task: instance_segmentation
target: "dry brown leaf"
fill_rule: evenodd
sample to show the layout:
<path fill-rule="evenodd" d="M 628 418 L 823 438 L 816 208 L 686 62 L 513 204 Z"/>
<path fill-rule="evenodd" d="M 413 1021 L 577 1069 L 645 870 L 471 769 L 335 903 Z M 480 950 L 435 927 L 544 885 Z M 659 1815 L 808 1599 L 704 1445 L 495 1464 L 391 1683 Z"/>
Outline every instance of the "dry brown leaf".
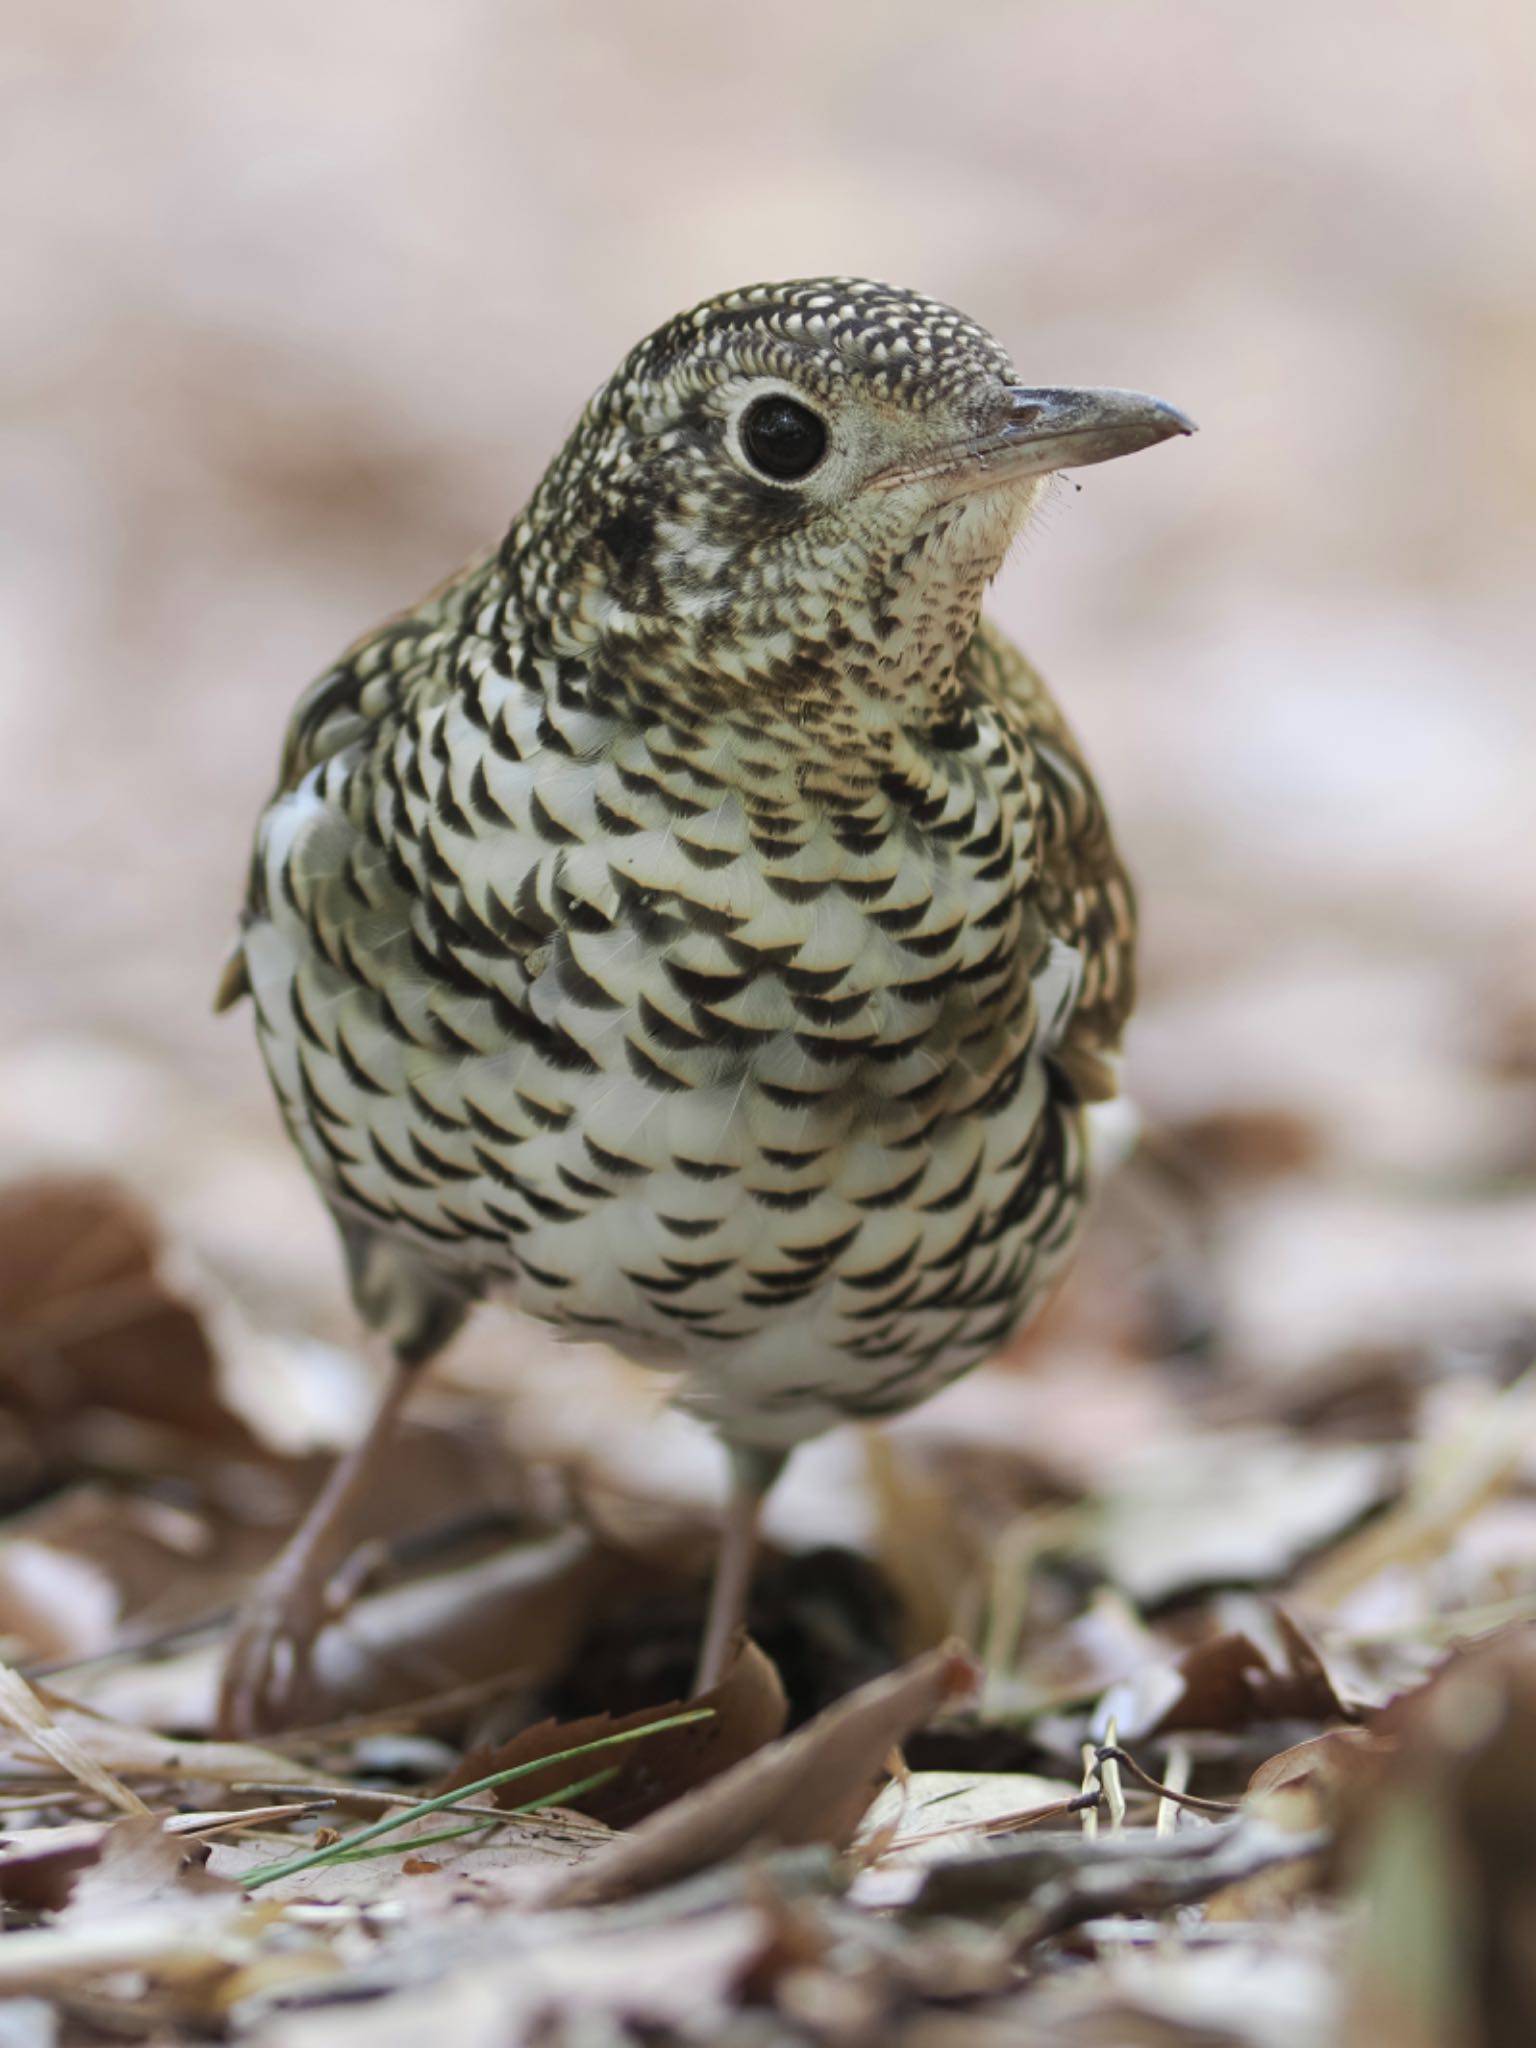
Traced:
<path fill-rule="evenodd" d="M 1391 1738 L 1372 1728 L 1335 1728 L 1284 1749 L 1258 1766 L 1251 1775 L 1245 1796 L 1250 1803 L 1262 1801 L 1267 1812 L 1279 1813 L 1286 1795 L 1306 1793 L 1311 1798 L 1312 1825 L 1335 1820 L 1342 1796 L 1365 1776 L 1392 1747 Z"/>
<path fill-rule="evenodd" d="M 221 1892 L 236 1896 L 236 1889 L 205 1870 L 206 1852 L 182 1830 L 171 1833 L 160 1816 L 144 1813 L 117 1820 L 104 1830 L 96 1857 L 79 1873 L 60 1924 L 78 1925 L 92 1921 L 111 1921 L 125 1910 L 185 1900 L 189 1895 Z"/>
<path fill-rule="evenodd" d="M 122 1186 L 107 1179 L 81 1177 L 39 1177 L 0 1188 L 0 1400 L 26 1421 L 53 1455 L 70 1456 L 94 1412 L 118 1413 L 152 1427 L 158 1469 L 181 1469 L 193 1476 L 210 1453 L 259 1460 L 261 1448 L 218 1397 L 212 1356 L 198 1309 L 162 1277 L 162 1234 L 146 1208 Z"/>
<path fill-rule="evenodd" d="M 175 1783 L 197 1782 L 282 1784 L 306 1782 L 313 1772 L 275 1751 L 248 1744 L 173 1738 L 92 1714 L 43 1685 L 34 1689 L 60 1731 L 94 1764 L 120 1778 L 150 1778 Z M 17 1735 L 0 1742 L 0 1760 L 7 1775 L 45 1775 L 56 1769 L 32 1736 Z"/>
<path fill-rule="evenodd" d="M 550 1905 L 592 1904 L 623 1897 L 678 1879 L 754 1845 L 845 1844 L 874 1796 L 887 1753 L 946 1706 L 966 1696 L 975 1685 L 976 1669 L 957 1646 L 945 1646 L 849 1695 L 804 1726 L 653 1816 L 626 1839 L 612 1844 L 551 1893 Z"/>
<path fill-rule="evenodd" d="M 0 1663 L 0 1722 L 96 1795 L 126 1814 L 145 1814 L 144 1802 L 127 1786 L 65 1726 L 61 1725 L 41 1696 L 12 1668 Z"/>
<path fill-rule="evenodd" d="M 56 1911 L 65 1905 L 78 1874 L 97 1859 L 108 1824 L 97 1820 L 13 1831 L 0 1838 L 0 1900 L 35 1911 Z"/>
<path fill-rule="evenodd" d="M 492 1774 L 675 1715 L 687 1707 L 711 1709 L 711 1717 L 613 1751 L 617 1776 L 572 1802 L 575 1807 L 615 1828 L 626 1828 L 752 1755 L 782 1734 L 788 1708 L 776 1668 L 756 1644 L 744 1640 L 718 1686 L 690 1701 L 675 1701 L 622 1716 L 598 1715 L 568 1722 L 544 1721 L 497 1747 L 472 1750 L 437 1790 L 449 1791 Z M 554 1798 L 566 1785 L 606 1761 L 598 1755 L 584 1768 L 566 1763 L 515 1781 L 502 1789 L 502 1803 L 519 1806 Z"/>
<path fill-rule="evenodd" d="M 1282 1830 L 1299 1835 L 1334 1834 L 1344 1801 L 1375 1771 L 1392 1744 L 1363 1728 L 1338 1728 L 1288 1748 L 1260 1765 L 1250 1777 L 1244 1804 Z M 1208 1916 L 1213 1922 L 1271 1920 L 1334 1883 L 1334 1857 L 1326 1850 L 1302 1861 L 1275 1865 L 1221 1892 L 1208 1903 Z"/>
<path fill-rule="evenodd" d="M 0 1836 L 0 1900 L 34 1910 L 59 1910 L 69 1900 L 78 1873 L 99 1860 L 104 1845 L 120 1824 L 103 1821 L 84 1821 L 8 1831 Z M 154 1817 L 168 1839 L 195 1840 L 267 1825 L 313 1812 L 317 1803 L 306 1801 L 272 1806 Z"/>
<path fill-rule="evenodd" d="M 598 1614 L 626 1598 L 646 1577 L 644 1562 L 603 1545 L 581 1528 L 569 1527 L 541 1540 L 504 1548 L 476 1562 L 388 1589 L 358 1603 L 319 1635 L 312 1657 L 311 1719 L 326 1722 L 374 1713 L 505 1675 L 510 1686 L 544 1684 L 564 1670 Z"/>
<path fill-rule="evenodd" d="M 1100 1721 L 1113 1717 L 1124 1741 L 1141 1740 L 1156 1734 L 1201 1730 L 1236 1730 L 1271 1720 L 1332 1720 L 1346 1715 L 1318 1652 L 1303 1630 L 1281 1609 L 1273 1609 L 1272 1643 L 1264 1647 L 1246 1630 L 1231 1630 L 1195 1645 L 1171 1665 L 1150 1666 L 1110 1692 L 1101 1709 Z"/>

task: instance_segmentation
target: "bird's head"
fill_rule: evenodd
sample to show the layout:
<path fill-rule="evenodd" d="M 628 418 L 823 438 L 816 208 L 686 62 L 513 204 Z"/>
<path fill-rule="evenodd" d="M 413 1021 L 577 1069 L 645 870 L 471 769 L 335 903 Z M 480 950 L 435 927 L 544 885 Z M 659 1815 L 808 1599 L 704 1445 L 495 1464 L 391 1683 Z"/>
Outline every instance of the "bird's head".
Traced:
<path fill-rule="evenodd" d="M 577 654 L 612 669 L 637 664 L 712 698 L 765 691 L 796 706 L 892 702 L 943 683 L 977 624 L 982 594 L 1051 472 L 1131 452 L 1192 428 L 1174 408 L 1137 392 L 1025 387 L 996 339 L 952 308 L 913 293 L 864 280 L 826 279 L 750 287 L 709 301 L 672 320 L 638 346 L 594 398 L 509 540 L 526 618 L 558 654 Z"/>

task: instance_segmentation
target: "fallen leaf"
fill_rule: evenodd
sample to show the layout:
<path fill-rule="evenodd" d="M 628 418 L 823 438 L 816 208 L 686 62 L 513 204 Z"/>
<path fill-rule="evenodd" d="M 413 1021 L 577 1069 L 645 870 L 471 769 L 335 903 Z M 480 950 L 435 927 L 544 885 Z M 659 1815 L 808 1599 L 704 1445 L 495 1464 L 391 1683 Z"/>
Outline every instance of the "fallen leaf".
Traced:
<path fill-rule="evenodd" d="M 1140 1604 L 1152 1604 L 1193 1588 L 1237 1584 L 1265 1585 L 1284 1578 L 1298 1560 L 1356 1523 L 1391 1492 L 1396 1460 L 1382 1447 L 1305 1443 L 1279 1431 L 1216 1432 L 1156 1447 L 1117 1475 L 1101 1498 L 1098 1524 L 1086 1547 L 1104 1572 Z"/>
<path fill-rule="evenodd" d="M 1123 1741 L 1143 1740 L 1153 1735 L 1196 1730 L 1236 1730 L 1267 1721 L 1340 1719 L 1346 1715 L 1315 1645 L 1283 1609 L 1273 1609 L 1269 1644 L 1263 1647 L 1248 1631 L 1229 1631 L 1195 1645 L 1170 1665 L 1150 1665 L 1108 1691 L 1094 1720 L 1100 1729 L 1113 1718 Z"/>
<path fill-rule="evenodd" d="M 1054 1616 L 1035 1619 L 1025 1631 L 1015 1668 L 999 1672 L 989 1665 L 982 1710 L 1002 1714 L 1036 1713 L 1051 1706 L 1089 1699 L 1162 1663 L 1166 1648 L 1116 1587 L 1095 1587 L 1085 1607 L 1065 1620 Z M 1043 1604 L 1036 1590 L 1036 1606 Z"/>
<path fill-rule="evenodd" d="M 474 1749 L 436 1790 L 444 1793 L 506 1769 L 673 1716 L 686 1708 L 710 1708 L 710 1717 L 614 1751 L 615 1777 L 572 1801 L 575 1808 L 616 1828 L 625 1828 L 741 1762 L 782 1734 L 788 1707 L 775 1667 L 750 1639 L 742 1644 L 718 1686 L 692 1700 L 671 1702 L 624 1716 L 596 1715 L 568 1722 L 544 1721 L 497 1747 Z M 586 1774 L 566 1764 L 516 1780 L 499 1795 L 506 1805 L 526 1806 L 555 1798 L 572 1779 Z"/>
<path fill-rule="evenodd" d="M 329 1721 L 382 1712 L 423 1697 L 506 1675 L 508 1687 L 545 1684 L 564 1670 L 599 1611 L 625 1598 L 646 1576 L 645 1562 L 612 1549 L 574 1525 L 526 1543 L 505 1547 L 458 1569 L 412 1580 L 359 1601 L 320 1634 L 313 1651 L 312 1719 Z"/>
<path fill-rule="evenodd" d="M 117 1777 L 145 1777 L 174 1783 L 205 1781 L 213 1782 L 304 1783 L 313 1772 L 280 1753 L 250 1744 L 173 1738 L 98 1716 L 40 1685 L 35 1692 L 46 1707 L 54 1724 L 89 1761 Z M 0 1741 L 0 1754 L 8 1775 L 53 1774 L 58 1769 L 31 1731 L 18 1731 Z"/>
<path fill-rule="evenodd" d="M 121 1185 L 106 1179 L 82 1176 L 27 1179 L 0 1190 L 0 1398 L 35 1429 L 52 1452 L 68 1456 L 92 1413 L 115 1411 L 156 1427 L 157 1470 L 180 1464 L 191 1476 L 211 1453 L 257 1459 L 261 1447 L 219 1398 L 212 1355 L 198 1308 L 163 1275 L 164 1237 L 149 1211 Z"/>
<path fill-rule="evenodd" d="M 856 1903 L 872 1906 L 901 1903 L 912 1892 L 911 1875 L 933 1864 L 967 1856 L 984 1843 L 1049 1819 L 1058 1827 L 1071 1824 L 1065 1810 L 1079 1793 L 1079 1786 L 1065 1780 L 1012 1772 L 984 1773 L 921 1771 L 891 1782 L 880 1791 L 858 1827 L 852 1850 L 863 1866 L 849 1894 Z"/>
<path fill-rule="evenodd" d="M 96 1856 L 79 1874 L 59 1924 L 77 1926 L 90 1922 L 110 1922 L 126 1908 L 138 1909 L 157 1904 L 183 1902 L 190 1896 L 218 1892 L 237 1897 L 236 1889 L 205 1870 L 206 1852 L 183 1832 L 171 1833 L 160 1817 L 145 1813 L 125 1817 L 105 1828 Z"/>
<path fill-rule="evenodd" d="M 0 1898 L 8 1904 L 35 1911 L 55 1911 L 65 1906 L 78 1874 L 97 1859 L 108 1823 L 88 1821 L 14 1831 L 0 1837 Z"/>
<path fill-rule="evenodd" d="M 651 1817 L 626 1838 L 611 1845 L 551 1892 L 549 1905 L 587 1905 L 627 1896 L 676 1880 L 753 1845 L 846 1844 L 874 1796 L 887 1753 L 941 1709 L 971 1692 L 976 1669 L 957 1647 L 945 1646 L 856 1691 L 802 1727 Z"/>
<path fill-rule="evenodd" d="M 78 1924 L 10 1932 L 0 1947 L 0 1999 L 29 1993 L 78 1994 L 85 1979 L 107 1972 L 172 1970 L 196 1974 L 217 1966 L 219 1929 L 247 1909 L 235 1893 L 117 1912 Z"/>
<path fill-rule="evenodd" d="M 1108 1967 L 1055 1971 L 1035 1983 L 1025 1995 L 989 2009 L 976 2036 L 958 2033 L 952 2044 L 924 2030 L 903 2039 L 902 2048 L 1289 2048 L 1342 2040 L 1337 2033 L 1337 1944 L 1330 1931 L 1304 1922 L 1265 1929 L 1263 1942 L 1201 1947 L 1177 1941 L 1164 1929 L 1148 1951 L 1114 1954 Z"/>
<path fill-rule="evenodd" d="M 1089 1920 L 1112 1914 L 1149 1914 L 1199 1902 L 1278 1863 L 1298 1861 L 1326 1846 L 1326 1835 L 1292 1835 L 1256 1814 L 1241 1814 L 1232 1820 L 1160 1836 L 1145 1827 L 1092 1836 L 1080 1833 L 1026 1835 L 996 1843 L 986 1851 L 936 1864 L 925 1873 L 911 1907 L 925 1914 L 1004 1912 L 1021 1951 Z"/>
<path fill-rule="evenodd" d="M 14 1830 L 0 1834 L 0 1899 L 34 1910 L 60 1910 L 70 1898 L 77 1874 L 99 1861 L 103 1848 L 120 1823 L 103 1821 L 84 1821 Z M 167 1839 L 204 1838 L 301 1816 L 317 1809 L 315 1801 L 227 1811 L 182 1813 L 157 1819 Z"/>
<path fill-rule="evenodd" d="M 1277 1812 L 1283 1795 L 1305 1791 L 1312 1796 L 1314 1825 L 1335 1819 L 1343 1790 L 1359 1784 L 1363 1774 L 1393 1748 L 1391 1738 L 1375 1728 L 1335 1728 L 1284 1749 L 1254 1769 L 1245 1792 L 1248 1802 L 1263 1802 L 1266 1811 Z"/>
<path fill-rule="evenodd" d="M 1028 1819 L 1041 1808 L 1075 1798 L 1081 1789 L 1074 1781 L 1025 1773 L 975 1773 L 919 1771 L 885 1785 L 869 1808 L 854 1839 L 857 1848 L 890 1830 L 889 1844 L 879 1850 L 879 1861 L 933 1862 L 972 1845 L 972 1838 L 991 1838 Z"/>
<path fill-rule="evenodd" d="M 1333 1884 L 1336 1872 L 1332 1847 L 1344 1801 L 1377 1767 L 1392 1743 L 1364 1728 L 1333 1729 L 1279 1752 L 1252 1772 L 1243 1805 L 1286 1832 L 1324 1837 L 1329 1846 L 1314 1856 L 1294 1863 L 1278 1863 L 1214 1896 L 1207 1905 L 1207 1918 L 1214 1923 L 1272 1920 Z"/>
<path fill-rule="evenodd" d="M 0 2048 L 57 2048 L 59 2037 L 59 2016 L 55 2007 L 39 1999 L 11 1998 L 0 2004 Z"/>
<path fill-rule="evenodd" d="M 526 2048 L 555 2040 L 614 2042 L 644 2038 L 723 2043 L 739 2006 L 738 1988 L 771 1937 L 763 1912 L 756 1904 L 738 1904 L 723 1910 L 676 1917 L 665 1924 L 611 1925 L 559 1915 L 546 1925 L 517 1919 L 500 1938 L 496 1958 L 483 1953 L 440 1957 L 427 1985 L 409 1984 L 387 1999 L 327 2006 L 313 2013 L 278 2014 L 259 2030 L 256 2048 L 419 2048 L 422 2041 L 451 2041 L 455 2048 Z M 425 1877 L 415 1882 L 418 1890 L 436 1881 Z"/>

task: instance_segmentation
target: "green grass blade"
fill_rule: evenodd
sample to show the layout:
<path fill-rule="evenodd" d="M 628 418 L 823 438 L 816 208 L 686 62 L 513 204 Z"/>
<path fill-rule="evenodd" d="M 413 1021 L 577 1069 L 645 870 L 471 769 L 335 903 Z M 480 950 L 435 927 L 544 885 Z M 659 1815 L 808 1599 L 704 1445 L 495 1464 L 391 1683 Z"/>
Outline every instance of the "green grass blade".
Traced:
<path fill-rule="evenodd" d="M 500 1818 L 482 1817 L 456 1827 L 443 1829 L 402 1842 L 378 1842 L 343 1854 L 338 1860 L 347 1863 L 395 1854 L 412 1854 L 421 1848 L 488 1832 L 519 1816 L 561 1805 L 609 1782 L 618 1775 L 618 1766 L 611 1766 L 563 1787 L 557 1792 L 506 1810 Z"/>
<path fill-rule="evenodd" d="M 429 1814 L 450 1810 L 463 1800 L 560 1763 L 571 1761 L 711 1717 L 714 1709 L 698 1708 L 634 1729 L 622 1731 L 490 1775 L 447 1793 L 402 1809 L 325 1847 L 247 1872 L 239 1880 L 247 1890 L 346 1858 L 350 1852 Z"/>

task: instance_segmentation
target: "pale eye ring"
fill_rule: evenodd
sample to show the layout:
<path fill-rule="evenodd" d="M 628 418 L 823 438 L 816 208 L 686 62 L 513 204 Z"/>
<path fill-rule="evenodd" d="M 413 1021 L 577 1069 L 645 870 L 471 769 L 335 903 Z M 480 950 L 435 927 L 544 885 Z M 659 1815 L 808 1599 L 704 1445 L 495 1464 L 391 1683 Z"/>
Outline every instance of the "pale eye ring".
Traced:
<path fill-rule="evenodd" d="M 750 464 L 764 475 L 781 482 L 798 481 L 811 473 L 821 461 L 829 444 L 826 423 L 811 408 L 783 392 L 774 392 L 754 400 L 742 417 L 739 430 L 740 444 Z"/>

